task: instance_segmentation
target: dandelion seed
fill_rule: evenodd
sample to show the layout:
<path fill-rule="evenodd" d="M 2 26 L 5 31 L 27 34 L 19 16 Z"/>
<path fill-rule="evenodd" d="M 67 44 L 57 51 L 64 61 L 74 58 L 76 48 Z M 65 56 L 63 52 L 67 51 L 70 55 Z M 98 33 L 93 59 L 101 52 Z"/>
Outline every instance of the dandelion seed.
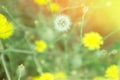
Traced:
<path fill-rule="evenodd" d="M 114 54 L 113 55 L 118 53 L 118 51 L 114 49 L 108 54 L 110 55 Z"/>
<path fill-rule="evenodd" d="M 95 32 L 91 32 L 86 34 L 85 35 L 82 40 L 84 46 L 86 47 L 90 50 L 100 49 L 100 46 L 103 45 L 103 38 L 99 33 Z"/>
<path fill-rule="evenodd" d="M 64 15 L 60 15 L 58 16 L 57 16 L 54 22 L 54 25 L 56 29 L 57 30 L 61 32 L 67 31 L 70 27 L 71 26 L 71 22 L 68 16 Z"/>
<path fill-rule="evenodd" d="M 96 51 L 95 53 L 97 57 L 102 57 L 107 55 L 108 54 L 107 50 L 99 50 L 101 51 Z"/>
<path fill-rule="evenodd" d="M 22 64 L 18 66 L 18 72 L 20 72 L 20 73 L 24 71 L 25 70 L 25 66 Z"/>
<path fill-rule="evenodd" d="M 83 7 L 83 12 L 84 14 L 88 12 L 89 8 L 87 7 Z"/>
<path fill-rule="evenodd" d="M 17 69 L 18 75 L 19 75 L 18 80 L 20 80 L 23 75 L 25 70 L 25 66 L 22 64 L 18 66 L 18 71 Z"/>

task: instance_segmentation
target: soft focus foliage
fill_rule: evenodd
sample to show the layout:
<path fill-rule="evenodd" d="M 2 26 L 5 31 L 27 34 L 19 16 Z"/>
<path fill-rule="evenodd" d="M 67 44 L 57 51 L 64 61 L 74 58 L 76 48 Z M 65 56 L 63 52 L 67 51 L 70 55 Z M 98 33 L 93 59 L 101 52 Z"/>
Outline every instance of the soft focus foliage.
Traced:
<path fill-rule="evenodd" d="M 0 0 L 0 80 L 119 80 L 120 78 L 120 21 L 120 0 L 16 0 L 10 1 L 12 0 Z"/>

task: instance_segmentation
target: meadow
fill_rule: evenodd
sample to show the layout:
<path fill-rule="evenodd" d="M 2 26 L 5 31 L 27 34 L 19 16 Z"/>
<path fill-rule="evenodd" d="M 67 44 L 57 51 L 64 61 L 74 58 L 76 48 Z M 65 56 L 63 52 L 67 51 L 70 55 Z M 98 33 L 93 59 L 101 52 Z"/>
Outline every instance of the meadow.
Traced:
<path fill-rule="evenodd" d="M 120 80 L 120 21 L 120 10 L 119 12 L 120 4 L 120 0 L 12 0 L 0 0 L 0 80 Z"/>

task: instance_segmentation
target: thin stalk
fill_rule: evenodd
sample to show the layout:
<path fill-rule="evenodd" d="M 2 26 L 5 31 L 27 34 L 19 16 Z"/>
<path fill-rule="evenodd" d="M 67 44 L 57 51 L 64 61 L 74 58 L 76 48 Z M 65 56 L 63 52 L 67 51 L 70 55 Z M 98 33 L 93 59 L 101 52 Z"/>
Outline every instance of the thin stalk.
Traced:
<path fill-rule="evenodd" d="M 7 49 L 1 52 L 13 52 L 25 54 L 34 54 L 32 53 L 34 52 L 25 50 L 13 49 Z"/>
<path fill-rule="evenodd" d="M 37 59 L 36 54 L 34 51 L 32 46 L 31 45 L 30 41 L 29 41 L 26 36 L 25 34 L 25 39 L 27 43 L 30 47 L 31 51 L 32 49 L 33 55 L 33 61 L 34 61 L 37 68 L 38 73 L 41 74 L 44 72 L 42 70 Z"/>
<path fill-rule="evenodd" d="M 21 80 L 21 71 L 18 78 L 18 80 Z"/>
<path fill-rule="evenodd" d="M 8 80 L 11 80 L 11 78 L 8 70 L 7 67 L 4 57 L 4 53 L 2 52 L 1 51 L 1 55 L 0 55 L 3 66 L 4 69 Z M 4 50 L 4 47 L 1 40 L 0 39 L 0 43 L 3 50 Z"/>
<path fill-rule="evenodd" d="M 82 41 L 83 33 L 84 22 L 86 14 L 85 12 L 82 17 L 82 20 L 80 30 L 80 47 L 82 45 Z"/>
<path fill-rule="evenodd" d="M 15 20 L 13 16 L 5 6 L 2 6 L 3 9 L 8 15 L 15 24 L 19 26 L 18 27 L 22 28 L 24 30 L 22 26 L 24 26 L 19 24 L 15 21 Z"/>
<path fill-rule="evenodd" d="M 1 59 L 3 66 L 4 69 L 8 80 L 11 80 L 9 72 L 7 68 L 6 62 L 5 62 L 4 58 L 4 54 L 1 54 Z"/>
<path fill-rule="evenodd" d="M 37 53 L 33 54 L 33 59 L 37 68 L 38 73 L 40 74 L 44 73 L 43 72 L 40 66 L 35 54 Z"/>
<path fill-rule="evenodd" d="M 114 34 L 118 32 L 119 32 L 120 29 L 116 29 L 116 30 L 110 33 L 104 37 L 104 41 L 105 40 Z"/>

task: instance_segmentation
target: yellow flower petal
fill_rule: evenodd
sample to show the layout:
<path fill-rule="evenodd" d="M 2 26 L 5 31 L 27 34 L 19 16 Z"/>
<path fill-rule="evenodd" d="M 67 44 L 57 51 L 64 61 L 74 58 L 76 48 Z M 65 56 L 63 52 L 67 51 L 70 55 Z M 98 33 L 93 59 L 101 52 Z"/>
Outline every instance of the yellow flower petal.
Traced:
<path fill-rule="evenodd" d="M 39 5 L 46 5 L 51 1 L 49 0 L 34 0 L 35 3 Z"/>
<path fill-rule="evenodd" d="M 61 8 L 59 4 L 57 3 L 51 3 L 50 5 L 50 9 L 49 7 L 50 11 L 55 12 L 59 12 Z"/>
<path fill-rule="evenodd" d="M 86 34 L 85 35 L 82 40 L 84 46 L 86 47 L 90 50 L 100 49 L 100 46 L 103 45 L 103 38 L 99 33 L 95 32 L 91 32 Z"/>
<path fill-rule="evenodd" d="M 43 73 L 40 78 L 40 80 L 54 80 L 54 75 L 50 73 L 46 72 L 47 73 Z"/>
<path fill-rule="evenodd" d="M 112 66 L 108 67 L 105 73 L 105 76 L 111 80 L 119 80 L 119 69 L 117 65 L 110 65 Z"/>
<path fill-rule="evenodd" d="M 35 41 L 36 46 L 35 50 L 36 48 L 36 51 L 40 52 L 44 52 L 46 50 L 47 46 L 46 42 L 42 40 L 37 40 L 39 41 Z"/>
<path fill-rule="evenodd" d="M 32 80 L 40 80 L 40 76 L 35 76 L 37 77 L 33 77 Z"/>
<path fill-rule="evenodd" d="M 59 72 L 55 74 L 55 80 L 67 80 L 67 75 L 63 72 Z"/>
<path fill-rule="evenodd" d="M 5 16 L 2 14 L 0 14 L 0 26 L 4 26 L 2 25 L 6 24 L 7 20 Z"/>
<path fill-rule="evenodd" d="M 0 38 L 5 39 L 6 39 L 13 35 L 14 29 L 13 24 L 9 22 L 8 22 L 2 26 L 0 26 Z"/>

